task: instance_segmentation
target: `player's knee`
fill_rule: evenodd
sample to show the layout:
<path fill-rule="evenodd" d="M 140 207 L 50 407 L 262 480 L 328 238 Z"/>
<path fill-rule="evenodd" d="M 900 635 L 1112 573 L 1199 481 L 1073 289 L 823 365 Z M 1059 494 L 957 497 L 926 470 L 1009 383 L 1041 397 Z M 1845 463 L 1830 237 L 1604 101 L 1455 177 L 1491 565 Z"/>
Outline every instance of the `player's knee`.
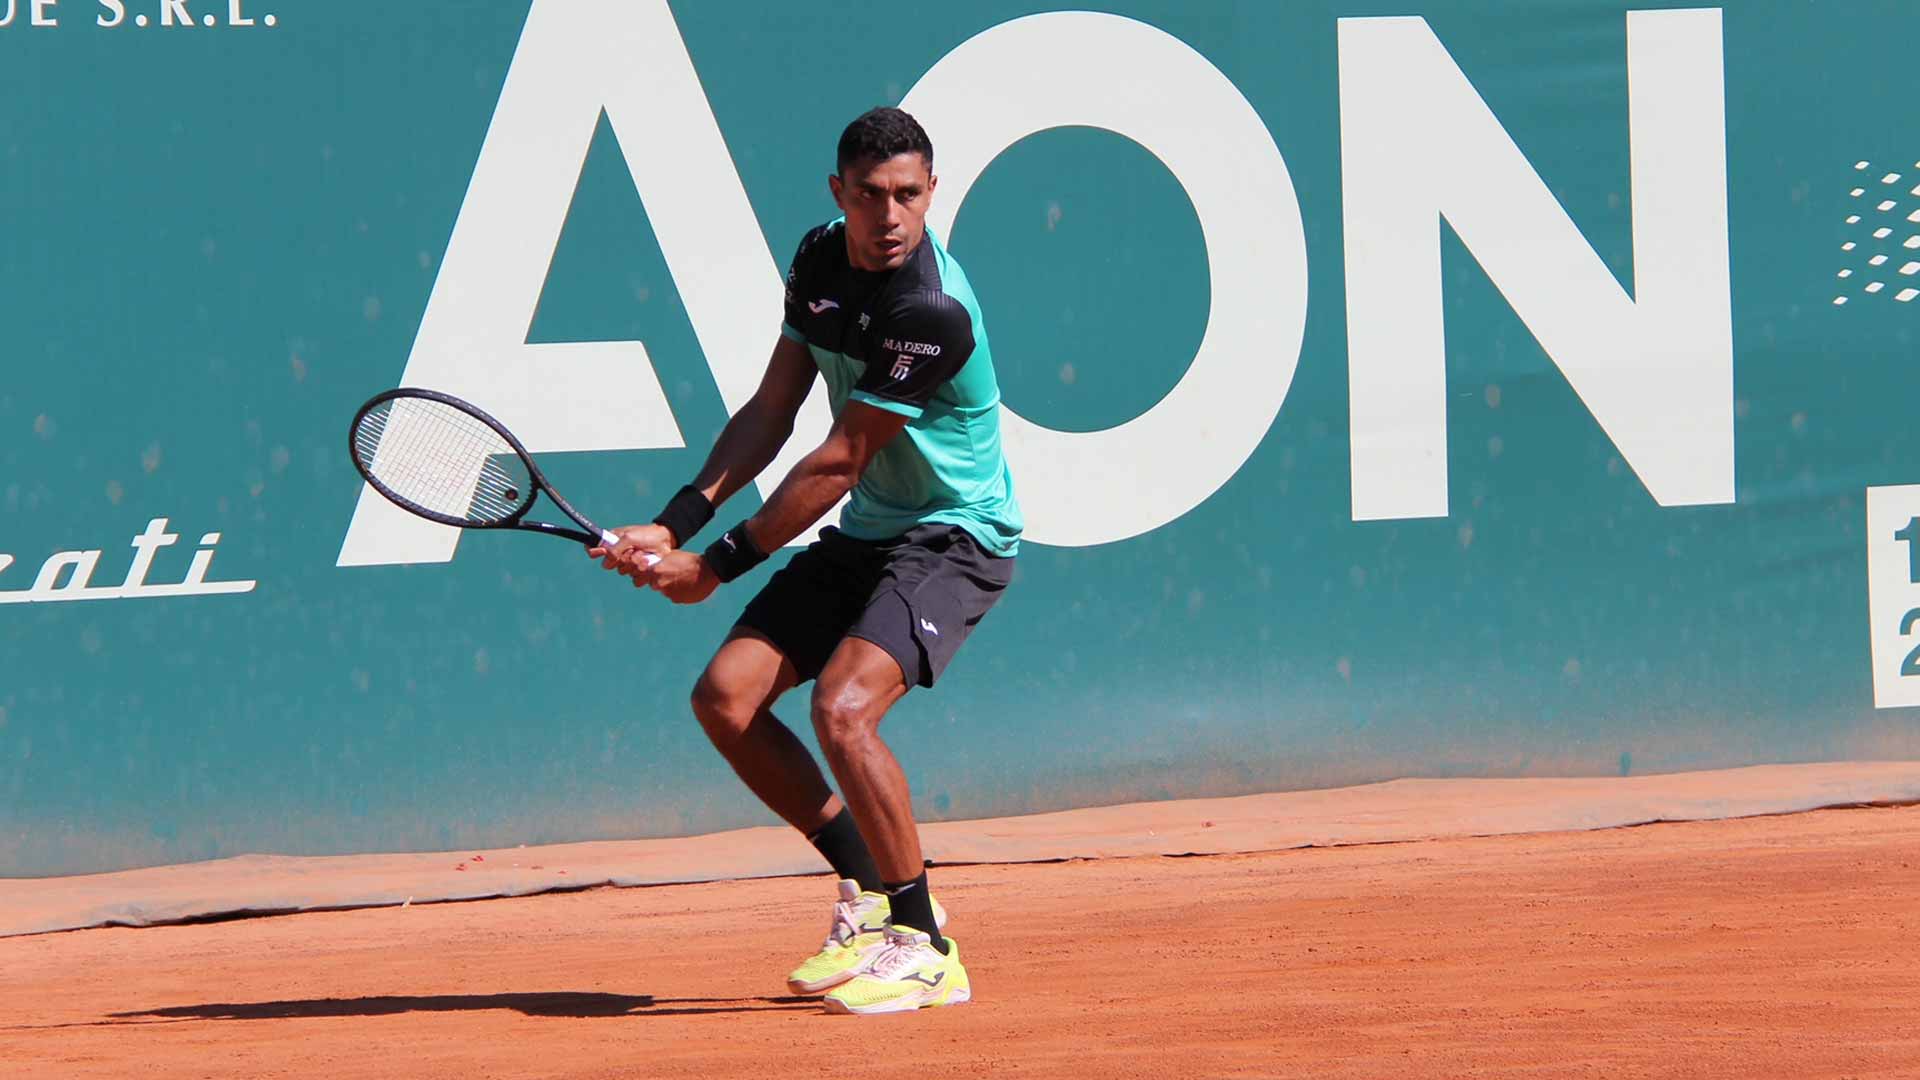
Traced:
<path fill-rule="evenodd" d="M 879 719 L 879 711 L 872 695 L 853 685 L 832 686 L 816 683 L 811 708 L 815 732 L 824 747 L 849 747 L 873 736 Z"/>
<path fill-rule="evenodd" d="M 691 696 L 692 710 L 709 737 L 717 743 L 735 740 L 752 724 L 757 706 L 749 697 L 730 688 L 708 671 L 697 681 Z"/>

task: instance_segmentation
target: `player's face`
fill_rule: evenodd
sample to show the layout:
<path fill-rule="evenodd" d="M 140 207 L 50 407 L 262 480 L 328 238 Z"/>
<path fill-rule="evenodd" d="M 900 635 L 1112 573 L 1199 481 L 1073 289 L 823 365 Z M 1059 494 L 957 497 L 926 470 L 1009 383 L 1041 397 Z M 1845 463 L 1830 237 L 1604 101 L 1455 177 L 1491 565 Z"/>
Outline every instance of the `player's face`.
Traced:
<path fill-rule="evenodd" d="M 851 162 L 841 175 L 828 177 L 835 201 L 845 215 L 850 260 L 857 268 L 873 271 L 897 269 L 920 243 L 924 234 L 924 220 L 937 182 L 921 154 L 908 152 L 880 161 Z"/>

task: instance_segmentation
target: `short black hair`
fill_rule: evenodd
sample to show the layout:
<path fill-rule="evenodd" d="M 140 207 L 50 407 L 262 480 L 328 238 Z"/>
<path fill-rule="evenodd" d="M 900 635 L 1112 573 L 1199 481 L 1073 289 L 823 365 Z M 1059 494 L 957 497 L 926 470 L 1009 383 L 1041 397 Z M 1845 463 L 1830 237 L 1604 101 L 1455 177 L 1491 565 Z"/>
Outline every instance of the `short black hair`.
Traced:
<path fill-rule="evenodd" d="M 927 134 L 911 115 L 895 107 L 875 107 L 852 121 L 843 131 L 838 144 L 836 170 L 843 175 L 849 164 L 864 161 L 883 161 L 903 153 L 920 153 L 930 171 L 933 164 L 933 149 Z"/>

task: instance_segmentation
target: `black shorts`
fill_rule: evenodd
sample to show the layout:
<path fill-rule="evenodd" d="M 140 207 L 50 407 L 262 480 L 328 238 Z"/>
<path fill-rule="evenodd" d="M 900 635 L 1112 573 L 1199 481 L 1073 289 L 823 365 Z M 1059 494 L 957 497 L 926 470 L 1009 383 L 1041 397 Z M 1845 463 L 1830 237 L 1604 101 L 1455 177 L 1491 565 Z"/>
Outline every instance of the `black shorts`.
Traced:
<path fill-rule="evenodd" d="M 908 686 L 932 687 L 975 625 L 985 616 L 1012 580 L 1014 558 L 988 556 L 963 528 L 935 523 L 916 527 L 901 536 L 879 541 L 855 540 L 831 525 L 822 530 L 818 539 L 781 568 L 748 604 L 735 626 L 762 633 L 793 663 L 803 682 L 816 678 L 845 637 L 858 637 L 881 647 L 898 662 Z"/>

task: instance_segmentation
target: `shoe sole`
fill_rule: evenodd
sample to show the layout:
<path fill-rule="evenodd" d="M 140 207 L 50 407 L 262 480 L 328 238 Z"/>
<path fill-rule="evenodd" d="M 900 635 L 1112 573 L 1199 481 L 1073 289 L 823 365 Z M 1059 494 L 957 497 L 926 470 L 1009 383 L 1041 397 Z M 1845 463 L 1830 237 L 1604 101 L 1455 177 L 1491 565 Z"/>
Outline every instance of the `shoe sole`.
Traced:
<path fill-rule="evenodd" d="M 899 998 L 869 1006 L 859 1007 L 850 1006 L 833 997 L 823 998 L 826 1012 L 840 1015 L 872 1015 L 916 1011 L 920 1009 L 965 1004 L 971 1000 L 970 988 L 962 987 L 951 990 L 942 1000 L 926 1000 L 918 995 Z"/>

